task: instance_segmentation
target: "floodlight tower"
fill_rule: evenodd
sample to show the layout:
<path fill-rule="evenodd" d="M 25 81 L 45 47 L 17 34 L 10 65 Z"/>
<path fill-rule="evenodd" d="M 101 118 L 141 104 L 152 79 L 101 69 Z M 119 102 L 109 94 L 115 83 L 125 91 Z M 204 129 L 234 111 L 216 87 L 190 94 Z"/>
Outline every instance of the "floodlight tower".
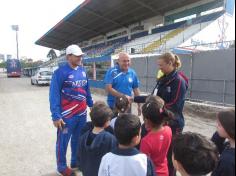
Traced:
<path fill-rule="evenodd" d="M 19 26 L 17 25 L 12 25 L 12 30 L 16 32 L 16 41 L 17 55 L 17 59 L 19 59 L 19 47 L 18 36 Z"/>

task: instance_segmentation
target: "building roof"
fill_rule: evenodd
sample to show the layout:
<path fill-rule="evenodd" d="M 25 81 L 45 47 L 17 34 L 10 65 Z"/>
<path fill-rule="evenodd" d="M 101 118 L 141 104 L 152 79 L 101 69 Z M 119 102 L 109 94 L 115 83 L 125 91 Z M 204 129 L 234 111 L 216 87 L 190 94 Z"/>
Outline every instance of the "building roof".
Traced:
<path fill-rule="evenodd" d="M 77 43 L 88 40 L 94 37 L 101 35 L 105 35 L 107 33 L 120 28 L 127 28 L 131 24 L 159 15 L 164 15 L 165 13 L 178 8 L 200 1 L 201 0 L 87 0 L 79 6 L 68 15 L 55 26 L 39 39 L 35 44 L 39 45 L 60 50 L 66 48 L 69 44 Z"/>

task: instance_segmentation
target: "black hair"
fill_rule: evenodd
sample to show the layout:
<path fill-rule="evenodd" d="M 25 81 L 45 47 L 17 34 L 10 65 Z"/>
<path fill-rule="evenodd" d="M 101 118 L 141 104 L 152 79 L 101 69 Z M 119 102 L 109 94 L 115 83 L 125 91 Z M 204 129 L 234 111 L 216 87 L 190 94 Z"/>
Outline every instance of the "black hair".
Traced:
<path fill-rule="evenodd" d="M 116 103 L 115 104 L 116 110 L 117 110 L 122 113 L 128 112 L 127 111 L 129 108 L 129 102 L 128 98 L 127 98 L 124 96 L 120 97 L 117 97 L 116 99 Z"/>
<path fill-rule="evenodd" d="M 235 140 L 235 109 L 228 109 L 230 110 L 219 112 L 218 114 L 218 118 L 221 124 L 229 136 L 231 138 Z"/>
<path fill-rule="evenodd" d="M 154 126 L 160 126 L 168 119 L 172 119 L 174 115 L 173 114 L 173 113 L 168 110 L 164 107 L 164 105 L 162 101 L 152 100 L 150 100 L 143 105 L 142 110 L 143 115 L 144 119 L 148 119 Z"/>
<path fill-rule="evenodd" d="M 141 125 L 140 119 L 136 116 L 131 114 L 121 114 L 117 119 L 115 125 L 115 131 L 114 129 L 115 135 L 116 137 L 119 143 L 119 144 L 128 146 L 129 145 L 132 143 L 132 139 L 136 136 L 140 135 Z"/>
<path fill-rule="evenodd" d="M 188 132 L 190 133 L 185 133 L 177 136 L 174 140 L 173 145 L 173 151 L 174 159 L 180 163 L 183 167 L 186 172 L 190 175 L 206 175 L 213 171 L 216 167 L 218 162 L 218 154 L 216 146 L 210 141 L 208 140 L 203 136 L 199 134 Z"/>
<path fill-rule="evenodd" d="M 104 126 L 106 123 L 107 122 L 113 117 L 113 113 L 111 109 L 110 109 L 105 103 L 99 102 L 97 103 L 96 103 L 92 109 L 90 114 L 91 118 L 91 120 L 92 122 L 95 127 L 100 127 L 100 128 L 104 127 Z"/>

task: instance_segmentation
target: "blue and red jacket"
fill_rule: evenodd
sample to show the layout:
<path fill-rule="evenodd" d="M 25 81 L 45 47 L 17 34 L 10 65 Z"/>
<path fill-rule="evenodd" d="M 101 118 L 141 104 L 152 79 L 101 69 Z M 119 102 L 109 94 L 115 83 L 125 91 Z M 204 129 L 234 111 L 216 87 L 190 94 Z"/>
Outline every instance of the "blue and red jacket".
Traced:
<path fill-rule="evenodd" d="M 174 113 L 175 113 L 176 117 L 176 120 L 180 122 L 180 128 L 183 128 L 184 124 L 184 119 L 183 112 L 185 100 L 186 92 L 187 94 L 188 84 L 188 80 L 186 76 L 184 76 L 182 72 L 174 71 L 172 73 L 168 75 L 163 77 L 159 80 L 158 81 L 156 86 L 153 92 L 153 94 L 160 97 L 164 100 L 166 104 L 165 106 Z"/>
<path fill-rule="evenodd" d="M 77 69 L 73 69 L 68 65 L 70 64 L 66 64 L 55 71 L 51 82 L 50 91 L 50 107 L 52 115 L 52 120 L 54 121 L 58 120 L 62 118 L 70 118 L 76 115 L 81 116 L 81 115 L 85 115 L 87 111 L 87 106 L 91 107 L 93 106 L 93 102 L 88 81 L 87 75 L 85 69 L 81 66 L 77 67 Z"/>

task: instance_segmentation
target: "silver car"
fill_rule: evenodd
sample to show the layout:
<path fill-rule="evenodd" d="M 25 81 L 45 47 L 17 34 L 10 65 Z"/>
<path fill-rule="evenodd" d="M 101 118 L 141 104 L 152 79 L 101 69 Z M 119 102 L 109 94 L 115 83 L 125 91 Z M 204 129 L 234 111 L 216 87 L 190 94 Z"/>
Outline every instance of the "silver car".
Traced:
<path fill-rule="evenodd" d="M 31 77 L 31 85 L 49 85 L 51 81 L 52 77 L 52 75 L 53 73 L 49 71 L 37 71 L 35 75 Z"/>

